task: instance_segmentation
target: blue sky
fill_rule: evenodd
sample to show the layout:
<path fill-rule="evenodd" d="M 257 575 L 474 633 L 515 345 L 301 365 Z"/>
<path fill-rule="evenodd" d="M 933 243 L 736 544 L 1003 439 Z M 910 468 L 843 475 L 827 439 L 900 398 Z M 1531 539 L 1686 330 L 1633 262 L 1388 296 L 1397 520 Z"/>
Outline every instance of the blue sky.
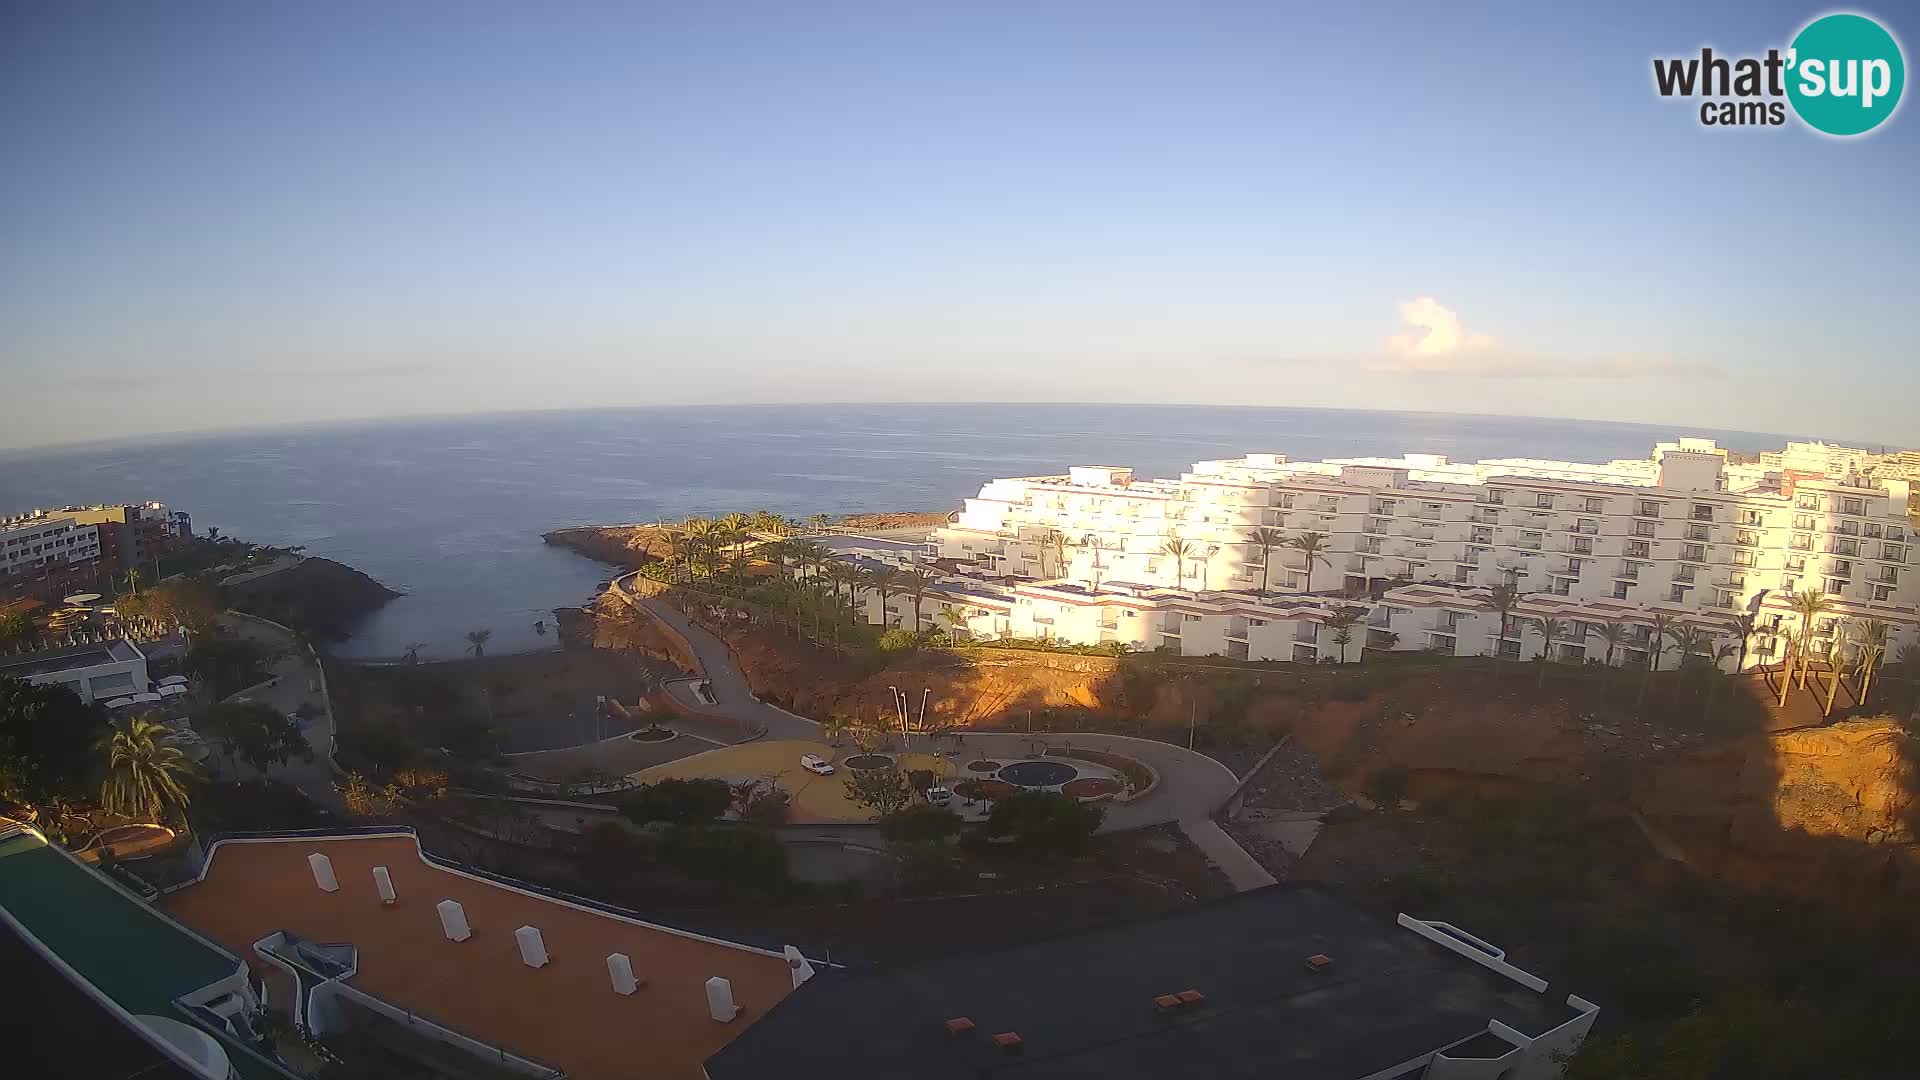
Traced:
<path fill-rule="evenodd" d="M 1778 47 L 1822 7 L 1772 4 L 1516 5 L 1044 4 L 103 4 L 75 1 L 0 7 L 0 447 L 357 416 L 623 404 L 824 401 L 1172 401 L 1472 411 L 1819 433 L 1916 445 L 1913 298 L 1920 293 L 1920 119 L 1909 105 L 1871 137 L 1840 143 L 1799 128 L 1704 130 L 1692 105 L 1654 95 L 1651 57 Z M 1920 16 L 1867 6 L 1909 44 L 1920 38 Z"/>

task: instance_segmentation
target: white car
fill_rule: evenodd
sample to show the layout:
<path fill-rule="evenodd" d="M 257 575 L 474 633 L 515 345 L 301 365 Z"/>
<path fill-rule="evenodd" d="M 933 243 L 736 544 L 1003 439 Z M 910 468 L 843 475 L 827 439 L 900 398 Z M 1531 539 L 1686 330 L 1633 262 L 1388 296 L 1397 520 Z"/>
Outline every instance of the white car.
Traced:
<path fill-rule="evenodd" d="M 822 776 L 832 775 L 835 771 L 834 765 L 825 759 L 813 754 L 806 754 L 801 757 L 800 762 L 803 768 L 812 773 Z"/>
<path fill-rule="evenodd" d="M 943 807 L 949 804 L 952 798 L 952 790 L 942 786 L 934 786 L 928 788 L 925 793 L 926 800 L 931 806 Z"/>

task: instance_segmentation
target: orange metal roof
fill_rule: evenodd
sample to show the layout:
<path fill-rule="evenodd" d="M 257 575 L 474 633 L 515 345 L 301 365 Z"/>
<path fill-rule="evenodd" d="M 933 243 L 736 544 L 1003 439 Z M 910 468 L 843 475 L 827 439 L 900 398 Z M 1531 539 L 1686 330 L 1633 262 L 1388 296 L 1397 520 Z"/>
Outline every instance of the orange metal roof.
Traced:
<path fill-rule="evenodd" d="M 227 841 L 217 846 L 204 879 L 165 898 L 168 913 L 247 959 L 257 974 L 272 968 L 253 953 L 252 943 L 281 929 L 318 942 L 354 944 L 358 949 L 358 971 L 348 982 L 366 993 L 517 1053 L 559 1067 L 575 1080 L 702 1077 L 702 1062 L 790 992 L 792 978 L 784 960 L 768 953 L 649 926 L 432 865 L 423 860 L 412 835 L 392 835 Z M 715 974 L 729 979 L 742 1014 L 729 1024 L 708 1016 L 703 982 Z M 612 952 L 625 952 L 644 985 L 630 997 L 612 992 L 604 960 Z M 447 898 L 462 903 L 473 936 L 461 944 L 446 940 L 434 905 Z M 523 924 L 540 928 L 551 960 L 535 970 L 523 964 L 512 933 Z M 317 850 L 330 857 L 340 888 L 324 893 L 313 882 L 306 857 Z M 373 865 L 388 866 L 399 900 L 392 909 L 381 906 L 371 875 Z"/>

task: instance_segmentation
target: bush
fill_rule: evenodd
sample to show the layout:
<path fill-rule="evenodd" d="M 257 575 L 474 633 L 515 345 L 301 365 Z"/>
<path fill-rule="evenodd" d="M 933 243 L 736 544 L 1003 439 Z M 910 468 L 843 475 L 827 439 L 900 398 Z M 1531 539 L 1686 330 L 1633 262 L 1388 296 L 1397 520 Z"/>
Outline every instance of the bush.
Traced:
<path fill-rule="evenodd" d="M 925 804 L 917 804 L 884 816 L 879 822 L 882 834 L 892 844 L 916 844 L 942 841 L 960 831 L 961 822 L 955 815 L 943 809 Z"/>
<path fill-rule="evenodd" d="M 771 826 L 786 824 L 791 802 L 791 795 L 776 784 L 769 781 L 749 781 L 733 786 L 733 809 L 743 821 L 758 825 Z"/>
<path fill-rule="evenodd" d="M 664 822 L 684 826 L 708 824 L 717 820 L 734 804 L 734 792 L 725 780 L 706 778 L 685 779 L 669 778 L 637 787 L 620 798 L 617 805 L 622 813 L 635 823 Z"/>
<path fill-rule="evenodd" d="M 894 768 L 848 769 L 845 774 L 844 791 L 849 801 L 885 816 L 904 809 L 914 801 L 915 793 L 906 776 Z"/>
<path fill-rule="evenodd" d="M 1102 810 L 1061 793 L 1044 791 L 1023 791 L 995 801 L 988 822 L 988 834 L 995 836 L 1012 836 L 1020 850 L 1035 856 L 1061 857 L 1079 854 L 1085 850 L 1103 818 Z"/>
<path fill-rule="evenodd" d="M 920 644 L 918 636 L 903 628 L 896 627 L 886 630 L 879 637 L 875 645 L 880 651 L 890 653 L 910 651 L 917 649 Z"/>
<path fill-rule="evenodd" d="M 908 772 L 907 777 L 910 785 L 915 792 L 924 795 L 928 789 L 932 787 L 935 779 L 934 775 L 930 770 L 922 769 L 916 769 Z"/>

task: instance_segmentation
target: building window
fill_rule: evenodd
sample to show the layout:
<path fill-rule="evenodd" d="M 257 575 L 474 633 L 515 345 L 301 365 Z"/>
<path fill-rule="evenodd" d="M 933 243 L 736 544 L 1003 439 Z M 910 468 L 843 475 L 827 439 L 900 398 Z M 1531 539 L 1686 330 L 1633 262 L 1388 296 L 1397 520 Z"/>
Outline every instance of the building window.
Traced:
<path fill-rule="evenodd" d="M 1638 502 L 1637 516 L 1648 517 L 1658 517 L 1660 513 L 1660 503 L 1649 500 L 1642 500 Z"/>
<path fill-rule="evenodd" d="M 1841 513 L 1851 515 L 1864 515 L 1864 501 L 1856 498 L 1847 498 L 1842 500 Z"/>
<path fill-rule="evenodd" d="M 1626 599 L 1628 594 L 1629 584 L 1626 582 L 1615 582 L 1612 595 L 1617 599 Z"/>
<path fill-rule="evenodd" d="M 1585 500 L 1585 506 L 1586 512 L 1594 514 L 1604 513 L 1605 504 L 1605 500 L 1601 498 L 1590 497 Z"/>
<path fill-rule="evenodd" d="M 1882 546 L 1882 559 L 1889 561 L 1902 562 L 1906 560 L 1907 554 L 1905 545 L 1889 543 Z"/>
<path fill-rule="evenodd" d="M 1798 590 L 1799 580 L 1797 576 L 1788 575 L 1783 577 L 1781 587 L 1783 591 L 1792 592 Z"/>
<path fill-rule="evenodd" d="M 1843 579 L 1831 578 L 1827 580 L 1825 590 L 1829 595 L 1837 595 L 1843 593 L 1846 583 Z"/>
<path fill-rule="evenodd" d="M 1689 586 L 1680 584 L 1675 584 L 1670 588 L 1669 595 L 1669 600 L 1676 603 L 1680 603 L 1685 602 Z"/>
<path fill-rule="evenodd" d="M 1629 541 L 1626 547 L 1626 555 L 1633 558 L 1650 558 L 1650 545 L 1644 541 Z"/>
<path fill-rule="evenodd" d="M 1893 591 L 1893 587 L 1885 585 L 1875 585 L 1873 592 L 1873 599 L 1876 601 L 1887 601 L 1892 599 Z"/>
<path fill-rule="evenodd" d="M 1650 538 L 1656 536 L 1656 527 L 1653 522 L 1643 521 L 1636 521 L 1633 525 L 1633 536 Z"/>
<path fill-rule="evenodd" d="M 1554 505 L 1554 495 L 1541 493 L 1536 495 L 1536 507 L 1540 509 L 1553 509 Z"/>

